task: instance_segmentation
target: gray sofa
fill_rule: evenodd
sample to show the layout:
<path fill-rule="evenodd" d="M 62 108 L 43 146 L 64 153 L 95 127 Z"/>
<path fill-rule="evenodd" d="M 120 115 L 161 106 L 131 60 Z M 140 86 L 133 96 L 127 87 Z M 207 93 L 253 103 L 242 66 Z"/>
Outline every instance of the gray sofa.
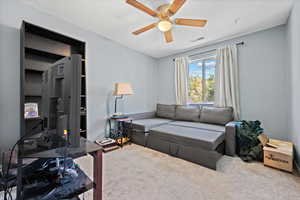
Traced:
<path fill-rule="evenodd" d="M 156 112 L 131 115 L 134 119 L 132 123 L 132 131 L 131 136 L 134 143 L 160 151 L 168 154 L 177 157 L 199 164 L 212 169 L 216 169 L 217 162 L 222 156 L 224 154 L 232 156 L 235 155 L 235 126 L 232 120 L 233 113 L 230 107 L 224 108 L 209 106 L 182 106 L 158 104 Z"/>

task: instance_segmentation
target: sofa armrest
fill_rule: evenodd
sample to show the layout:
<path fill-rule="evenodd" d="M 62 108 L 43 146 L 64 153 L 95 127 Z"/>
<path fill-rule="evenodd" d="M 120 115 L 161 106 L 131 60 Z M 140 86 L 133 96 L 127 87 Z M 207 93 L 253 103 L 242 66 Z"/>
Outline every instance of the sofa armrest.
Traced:
<path fill-rule="evenodd" d="M 235 156 L 236 152 L 236 126 L 235 122 L 230 122 L 226 124 L 225 129 L 225 154 L 231 156 Z"/>
<path fill-rule="evenodd" d="M 132 114 L 127 115 L 135 120 L 143 119 L 154 118 L 156 116 L 156 112 L 154 110 L 153 112 L 138 113 Z"/>

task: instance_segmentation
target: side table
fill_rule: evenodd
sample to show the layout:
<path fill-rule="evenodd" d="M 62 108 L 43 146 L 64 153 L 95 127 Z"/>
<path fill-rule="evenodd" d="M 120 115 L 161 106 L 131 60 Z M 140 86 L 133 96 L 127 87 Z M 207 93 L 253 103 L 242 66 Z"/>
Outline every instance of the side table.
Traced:
<path fill-rule="evenodd" d="M 132 124 L 133 118 L 129 117 L 124 118 L 116 117 L 111 117 L 108 119 L 109 125 L 109 137 L 116 140 L 121 139 L 121 143 L 120 144 L 122 148 L 123 144 L 123 138 L 128 138 L 130 142 L 131 138 L 131 136 Z"/>

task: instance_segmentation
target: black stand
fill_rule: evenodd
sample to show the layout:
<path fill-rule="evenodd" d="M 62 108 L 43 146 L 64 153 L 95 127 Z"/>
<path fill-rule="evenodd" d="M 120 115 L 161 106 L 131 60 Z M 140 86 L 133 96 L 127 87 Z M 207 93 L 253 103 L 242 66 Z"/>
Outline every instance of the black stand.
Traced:
<path fill-rule="evenodd" d="M 23 149 L 19 153 L 19 158 L 20 164 L 24 159 L 31 158 L 29 159 L 48 158 L 61 158 L 70 157 L 74 159 L 89 154 L 93 155 L 93 166 L 94 164 L 93 172 L 94 170 L 93 183 L 78 167 L 78 172 L 80 175 L 76 180 L 76 188 L 71 184 L 68 186 L 70 190 L 68 194 L 64 191 L 65 187 L 60 189 L 58 187 L 56 191 L 58 195 L 61 191 L 67 198 L 75 197 L 81 193 L 85 192 L 92 188 L 94 188 L 93 194 L 94 200 L 102 200 L 102 147 L 81 137 L 80 140 L 80 147 L 76 148 L 69 147 L 67 152 L 65 147 L 63 147 L 54 149 L 38 151 L 40 149 L 31 150 L 33 149 L 27 149 L 25 144 L 19 144 L 19 149 Z M 22 168 L 19 164 L 18 168 L 17 181 L 17 199 L 22 200 L 26 197 L 28 193 L 26 189 L 23 184 L 22 177 Z M 38 198 L 32 197 L 26 199 L 40 199 Z M 38 134 L 31 137 L 40 137 Z"/>

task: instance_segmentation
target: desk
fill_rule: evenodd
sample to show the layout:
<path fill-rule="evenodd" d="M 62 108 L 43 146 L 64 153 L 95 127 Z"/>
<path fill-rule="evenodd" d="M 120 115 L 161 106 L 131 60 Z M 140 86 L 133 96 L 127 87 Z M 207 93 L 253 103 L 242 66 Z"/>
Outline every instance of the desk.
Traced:
<path fill-rule="evenodd" d="M 48 150 L 43 150 L 36 148 L 35 150 L 25 145 L 19 145 L 19 149 L 22 149 L 19 152 L 19 158 L 18 160 L 19 166 L 23 165 L 22 164 L 22 159 L 31 158 L 49 158 L 64 157 L 66 154 L 68 157 L 77 158 L 89 154 L 93 156 L 93 163 L 94 169 L 93 176 L 94 180 L 93 200 L 102 200 L 102 164 L 103 160 L 102 155 L 102 147 L 94 143 L 89 141 L 84 138 L 80 138 L 80 146 L 77 148 L 67 148 L 67 154 L 66 152 L 66 148 L 64 147 Z M 18 170 L 17 197 L 18 200 L 23 198 L 22 172 L 22 170 L 20 166 Z M 34 137 L 39 137 L 38 135 Z"/>

